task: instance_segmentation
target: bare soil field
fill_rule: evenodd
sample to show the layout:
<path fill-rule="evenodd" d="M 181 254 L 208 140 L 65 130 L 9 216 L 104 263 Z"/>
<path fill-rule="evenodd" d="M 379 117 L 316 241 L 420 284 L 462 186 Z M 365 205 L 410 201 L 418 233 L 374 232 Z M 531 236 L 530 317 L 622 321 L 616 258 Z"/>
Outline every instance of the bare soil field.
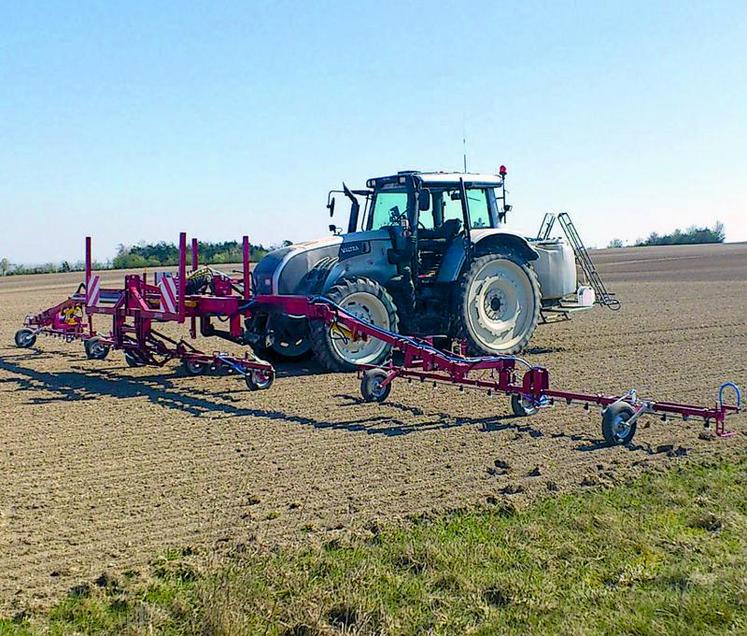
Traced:
<path fill-rule="evenodd" d="M 598 410 L 556 406 L 528 419 L 512 418 L 507 398 L 420 385 L 396 383 L 387 404 L 362 403 L 355 374 L 320 374 L 312 362 L 278 365 L 279 376 L 271 390 L 252 394 L 236 376 L 183 377 L 178 367 L 130 369 L 118 351 L 102 362 L 86 361 L 81 344 L 41 338 L 32 350 L 17 350 L 11 342 L 25 315 L 56 303 L 80 283 L 80 273 L 0 278 L 0 609 L 44 607 L 79 582 L 92 581 L 104 572 L 138 572 L 163 549 L 187 547 L 206 556 L 252 542 L 261 545 L 328 540 L 413 516 L 478 505 L 510 504 L 520 506 L 553 493 L 624 481 L 642 470 L 654 470 L 710 454 L 746 454 L 747 417 L 739 415 L 730 423 L 739 433 L 735 438 L 714 440 L 700 435 L 701 424 L 643 420 L 631 448 L 602 446 Z M 719 383 L 728 379 L 747 385 L 747 245 L 732 245 L 604 250 L 593 254 L 602 274 L 625 305 L 618 313 L 601 308 L 538 330 L 525 357 L 550 369 L 553 385 L 562 388 L 621 393 L 634 386 L 643 397 L 712 403 Z M 121 272 L 108 272 L 103 280 L 121 281 Z M 203 348 L 227 348 L 219 340 Z"/>

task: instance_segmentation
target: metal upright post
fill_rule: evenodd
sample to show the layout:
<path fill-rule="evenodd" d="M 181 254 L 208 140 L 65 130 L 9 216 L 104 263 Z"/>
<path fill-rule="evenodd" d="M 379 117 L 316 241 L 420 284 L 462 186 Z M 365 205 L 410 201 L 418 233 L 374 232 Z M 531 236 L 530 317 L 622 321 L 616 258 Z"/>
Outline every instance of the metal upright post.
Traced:
<path fill-rule="evenodd" d="M 85 239 L 85 286 L 86 290 L 85 301 L 85 307 L 87 308 L 89 304 L 90 283 L 91 279 L 92 271 L 91 244 L 91 237 L 87 236 Z M 93 318 L 90 313 L 86 312 L 88 321 L 89 333 L 93 335 Z"/>
<path fill-rule="evenodd" d="M 185 303 L 186 281 L 186 232 L 180 232 L 179 249 L 179 277 L 178 292 L 179 296 L 178 301 L 178 322 L 183 324 L 185 316 Z"/>
<path fill-rule="evenodd" d="M 251 296 L 251 283 L 250 260 L 250 246 L 248 236 L 244 235 L 243 238 L 242 248 L 243 254 L 243 292 L 244 300 L 249 300 Z"/>
<path fill-rule="evenodd" d="M 191 245 L 191 258 L 192 272 L 195 272 L 199 266 L 199 256 L 198 252 L 199 248 L 197 238 L 192 238 Z M 192 339 L 196 338 L 197 332 L 196 326 L 197 324 L 197 318 L 193 315 L 190 320 L 190 335 Z"/>

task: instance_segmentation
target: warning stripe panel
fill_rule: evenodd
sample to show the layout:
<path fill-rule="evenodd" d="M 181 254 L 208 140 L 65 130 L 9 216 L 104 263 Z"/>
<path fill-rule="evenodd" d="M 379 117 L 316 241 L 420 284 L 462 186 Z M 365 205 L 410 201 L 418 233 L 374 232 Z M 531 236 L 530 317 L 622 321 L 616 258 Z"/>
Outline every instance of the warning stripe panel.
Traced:
<path fill-rule="evenodd" d="M 177 299 L 176 285 L 172 276 L 163 276 L 159 282 L 160 296 L 160 311 L 171 313 L 176 313 Z"/>
<path fill-rule="evenodd" d="M 96 306 L 99 304 L 100 296 L 100 275 L 94 275 L 89 281 L 87 287 L 86 304 L 90 306 Z"/>

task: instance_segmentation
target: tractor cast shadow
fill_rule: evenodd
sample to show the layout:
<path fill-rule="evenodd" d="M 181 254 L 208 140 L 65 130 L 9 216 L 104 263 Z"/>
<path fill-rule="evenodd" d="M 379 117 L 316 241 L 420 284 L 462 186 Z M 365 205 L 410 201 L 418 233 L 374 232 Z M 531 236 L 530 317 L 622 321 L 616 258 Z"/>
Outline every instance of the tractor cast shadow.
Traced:
<path fill-rule="evenodd" d="M 378 405 L 371 405 L 358 396 L 338 393 L 332 397 L 343 400 L 342 407 L 358 406 L 378 408 L 380 415 L 336 421 L 289 413 L 273 408 L 254 408 L 243 406 L 250 397 L 263 395 L 245 390 L 239 376 L 232 379 L 241 384 L 241 389 L 215 387 L 216 390 L 179 386 L 180 373 L 165 374 L 162 369 L 148 375 L 129 376 L 127 367 L 117 368 L 74 367 L 71 371 L 57 372 L 32 369 L 21 363 L 45 359 L 51 355 L 37 351 L 27 351 L 16 355 L 0 357 L 0 369 L 14 376 L 0 379 L 0 385 L 10 385 L 11 390 L 29 393 L 28 404 L 42 405 L 68 401 L 85 401 L 103 398 L 130 399 L 145 399 L 163 408 L 180 411 L 196 417 L 222 415 L 226 417 L 249 417 L 272 421 L 282 421 L 311 427 L 386 436 L 398 436 L 435 430 L 444 430 L 464 426 L 476 426 L 482 432 L 514 431 L 518 435 L 527 435 L 532 438 L 545 437 L 548 433 L 532 425 L 525 419 L 510 415 L 488 416 L 479 418 L 458 416 L 439 411 L 427 412 L 419 408 L 393 401 Z M 604 449 L 605 445 L 596 438 L 576 434 L 552 433 L 551 438 L 563 438 L 580 443 L 574 450 L 585 452 Z M 279 372 L 278 377 L 296 377 L 315 373 L 308 360 L 295 363 L 285 363 L 285 373 Z M 392 416 L 392 410 L 421 419 L 415 422 L 407 422 Z M 630 449 L 653 453 L 643 445 L 631 445 Z M 78 356 L 67 354 L 81 362 L 88 362 Z M 37 395 L 41 390 L 52 395 Z"/>
<path fill-rule="evenodd" d="M 375 416 L 339 421 L 322 420 L 309 416 L 288 413 L 275 409 L 243 407 L 237 403 L 245 401 L 230 396 L 226 402 L 223 392 L 175 386 L 178 375 L 167 376 L 162 373 L 150 375 L 127 376 L 127 370 L 82 367 L 64 372 L 41 371 L 17 364 L 16 360 L 29 360 L 34 354 L 25 353 L 18 356 L 0 358 L 0 369 L 14 376 L 0 379 L 0 386 L 9 384 L 11 390 L 30 393 L 27 404 L 44 405 L 67 401 L 85 401 L 103 398 L 130 399 L 145 399 L 164 408 L 176 410 L 196 417 L 221 414 L 227 417 L 247 417 L 294 423 L 321 429 L 338 429 L 375 435 L 394 436 L 412 433 L 424 430 L 421 426 L 407 423 L 384 414 Z M 241 394 L 247 398 L 255 394 L 245 390 Z M 41 391 L 53 395 L 37 395 Z"/>

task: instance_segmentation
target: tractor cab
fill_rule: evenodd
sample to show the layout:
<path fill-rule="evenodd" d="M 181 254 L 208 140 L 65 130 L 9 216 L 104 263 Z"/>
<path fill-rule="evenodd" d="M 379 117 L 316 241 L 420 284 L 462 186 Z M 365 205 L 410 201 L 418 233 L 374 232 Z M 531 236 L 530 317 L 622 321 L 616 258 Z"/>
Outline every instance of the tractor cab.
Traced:
<path fill-rule="evenodd" d="M 390 262 L 398 264 L 401 274 L 407 272 L 416 284 L 437 282 L 443 265 L 456 258 L 461 262 L 473 245 L 472 234 L 474 230 L 494 230 L 501 227 L 510 208 L 506 203 L 504 183 L 506 170 L 502 165 L 499 175 L 488 175 L 461 173 L 404 171 L 391 176 L 368 179 L 367 190 L 350 191 L 345 185 L 342 192 L 352 201 L 347 233 L 362 232 L 368 233 L 385 230 L 391 238 L 392 248 L 389 253 Z M 365 198 L 365 204 L 361 215 L 358 198 L 362 194 Z M 328 209 L 334 210 L 333 191 L 330 195 Z"/>

